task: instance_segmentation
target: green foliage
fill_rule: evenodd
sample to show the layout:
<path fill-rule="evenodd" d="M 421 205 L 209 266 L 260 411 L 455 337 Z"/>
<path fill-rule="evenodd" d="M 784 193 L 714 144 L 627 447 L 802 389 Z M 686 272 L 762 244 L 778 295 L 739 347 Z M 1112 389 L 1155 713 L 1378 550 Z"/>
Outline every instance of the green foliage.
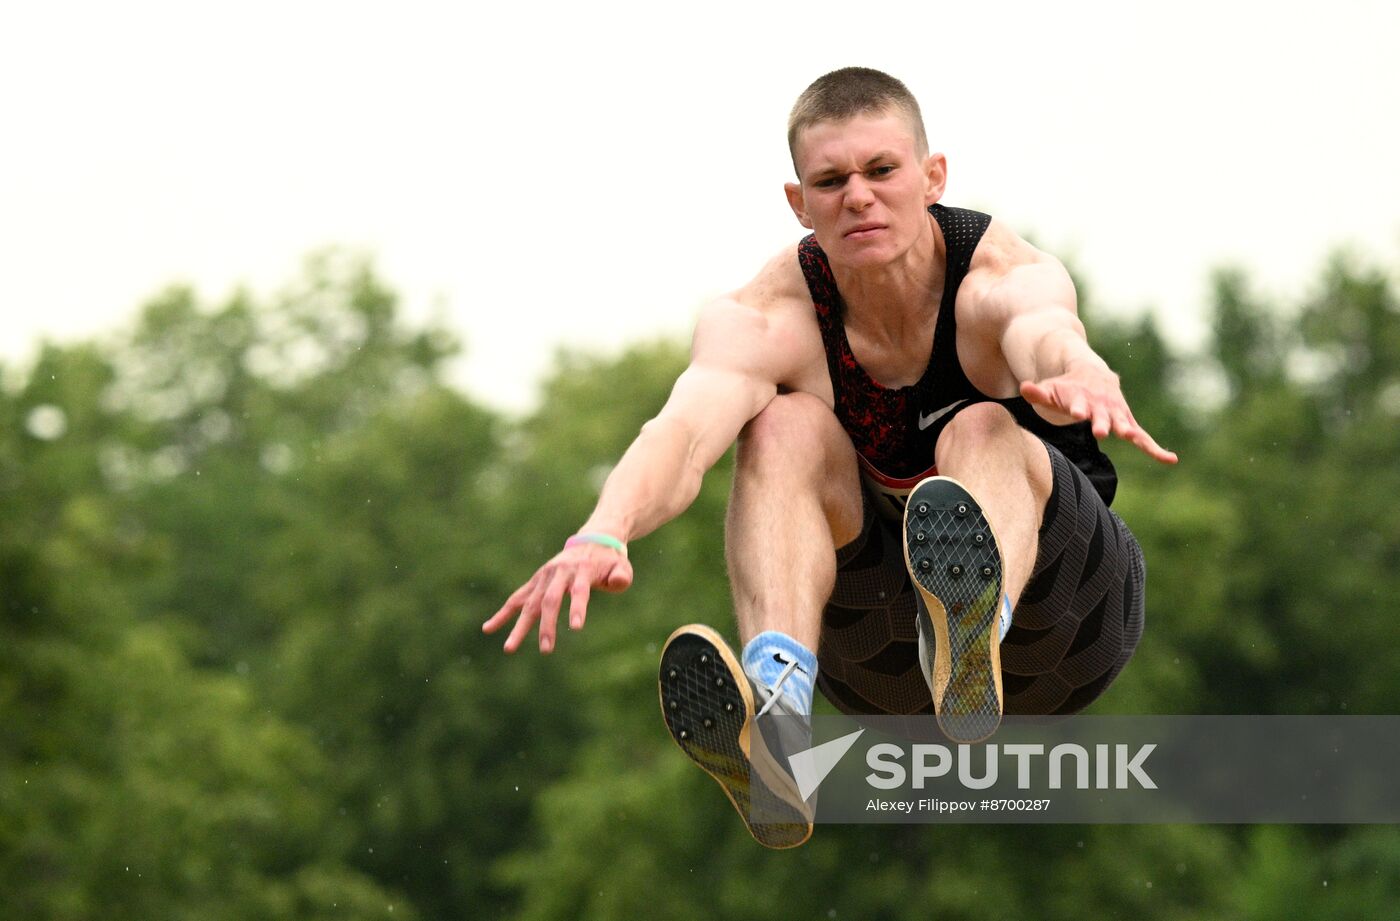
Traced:
<path fill-rule="evenodd" d="M 1275 391 L 1284 384 L 1285 364 L 1289 356 L 1288 339 L 1275 314 L 1249 291 L 1247 275 L 1239 269 L 1223 269 L 1213 275 L 1214 323 L 1214 354 L 1235 399 Z"/>
<path fill-rule="evenodd" d="M 1369 918 L 1386 916 L 1400 895 L 1400 838 L 1393 829 L 1031 826 L 825 826 L 798 852 L 764 852 L 748 839 L 715 785 L 677 753 L 656 716 L 654 670 L 658 646 L 677 624 L 702 620 L 734 635 L 723 561 L 723 518 L 733 460 L 723 459 L 686 515 L 632 547 L 637 583 L 623 596 L 596 596 L 583 632 L 563 631 L 557 654 L 504 656 L 478 626 L 588 514 L 609 467 L 664 400 L 686 354 L 672 342 L 640 344 L 613 358 L 561 353 L 538 413 L 515 424 L 446 386 L 443 366 L 456 344 L 442 328 L 407 329 L 390 292 L 363 261 L 332 252 L 310 259 L 303 279 L 265 304 L 242 293 L 215 307 L 178 288 L 155 297 L 120 344 L 46 348 L 26 376 L 0 369 L 0 828 L 0 901 L 8 918 L 747 918 L 758 915 L 834 918 Z M 1096 713 L 1393 713 L 1400 667 L 1393 599 L 1400 594 L 1400 428 L 1400 308 L 1386 272 L 1339 255 L 1301 304 L 1268 304 L 1237 270 L 1215 275 L 1211 346 L 1203 356 L 1174 355 L 1150 320 L 1112 322 L 1087 309 L 1092 340 L 1120 374 L 1139 419 L 1184 460 L 1171 470 L 1114 445 L 1122 482 L 1115 508 L 1133 527 L 1149 559 L 1147 639 Z M 1188 401 L 1203 373 L 1223 381 L 1223 403 L 1203 410 Z"/>

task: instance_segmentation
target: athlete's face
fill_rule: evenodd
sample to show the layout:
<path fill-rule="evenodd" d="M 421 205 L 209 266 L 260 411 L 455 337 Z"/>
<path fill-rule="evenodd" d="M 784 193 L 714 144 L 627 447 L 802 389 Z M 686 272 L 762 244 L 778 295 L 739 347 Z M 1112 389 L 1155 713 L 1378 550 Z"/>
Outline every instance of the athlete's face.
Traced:
<path fill-rule="evenodd" d="M 800 132 L 794 152 L 800 183 L 788 183 L 785 190 L 792 209 L 803 226 L 814 231 L 819 244 L 833 263 L 858 268 L 886 265 L 901 257 L 930 228 L 927 207 L 941 199 L 946 178 L 946 161 L 942 154 L 920 156 L 913 127 L 902 112 L 862 115 L 843 121 L 820 122 Z"/>

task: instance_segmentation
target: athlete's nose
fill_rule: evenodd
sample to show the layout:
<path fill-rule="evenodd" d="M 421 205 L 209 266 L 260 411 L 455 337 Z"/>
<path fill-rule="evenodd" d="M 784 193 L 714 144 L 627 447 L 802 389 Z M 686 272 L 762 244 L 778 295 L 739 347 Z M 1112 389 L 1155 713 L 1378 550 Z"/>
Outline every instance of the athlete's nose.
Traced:
<path fill-rule="evenodd" d="M 869 185 L 862 176 L 851 176 L 846 183 L 845 207 L 854 212 L 863 211 L 873 203 L 874 199 L 873 193 Z"/>

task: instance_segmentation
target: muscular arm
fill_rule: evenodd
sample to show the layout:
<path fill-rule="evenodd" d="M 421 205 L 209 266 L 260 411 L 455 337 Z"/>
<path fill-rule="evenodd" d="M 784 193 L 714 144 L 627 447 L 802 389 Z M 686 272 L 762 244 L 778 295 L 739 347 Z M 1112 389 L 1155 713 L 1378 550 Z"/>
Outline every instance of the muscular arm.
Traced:
<path fill-rule="evenodd" d="M 789 299 L 763 284 L 764 276 L 737 295 L 715 301 L 704 309 L 696 327 L 690 364 L 678 379 L 662 411 L 644 426 L 606 481 L 599 500 L 582 531 L 605 534 L 625 542 L 647 534 L 682 513 L 697 497 L 702 477 L 734 441 L 745 424 L 765 408 L 804 360 L 802 336 L 793 326 Z M 583 627 L 591 590 L 622 591 L 630 585 L 633 572 L 624 552 L 587 542 L 562 549 L 509 597 L 504 606 L 482 626 L 491 633 L 516 619 L 503 648 L 514 653 L 537 622 L 541 653 L 553 650 L 558 616 L 565 594 L 570 595 L 569 622 L 572 629 Z"/>
<path fill-rule="evenodd" d="M 643 536 L 682 513 L 696 498 L 703 476 L 732 444 L 745 423 L 758 414 L 774 397 L 784 370 L 777 360 L 784 352 L 779 332 L 768 315 L 732 299 L 722 299 L 706 306 L 695 331 L 690 365 L 679 377 L 668 400 L 658 416 L 648 422 L 607 479 L 598 504 L 582 530 L 607 533 L 626 541 Z"/>
<path fill-rule="evenodd" d="M 1066 270 L 1053 258 L 1039 254 L 1040 259 L 1013 267 L 993 288 L 990 296 L 996 301 L 996 312 L 1001 322 L 1000 347 L 1009 369 L 1018 382 L 1043 380 L 1066 374 L 1075 363 L 1112 375 L 1107 365 L 1088 344 L 1082 322 L 1078 318 L 1074 286 Z"/>
<path fill-rule="evenodd" d="M 1163 463 L 1176 463 L 1177 455 L 1162 448 L 1136 421 L 1122 393 L 1118 377 L 1088 343 L 1077 310 L 1075 289 L 1067 272 L 1059 261 L 1014 238 L 1002 244 L 1002 263 L 994 267 L 980 298 L 979 315 L 996 339 L 1010 375 L 1015 379 L 1020 393 L 1046 419 L 1057 424 L 1088 420 L 1097 438 L 1117 435 Z"/>

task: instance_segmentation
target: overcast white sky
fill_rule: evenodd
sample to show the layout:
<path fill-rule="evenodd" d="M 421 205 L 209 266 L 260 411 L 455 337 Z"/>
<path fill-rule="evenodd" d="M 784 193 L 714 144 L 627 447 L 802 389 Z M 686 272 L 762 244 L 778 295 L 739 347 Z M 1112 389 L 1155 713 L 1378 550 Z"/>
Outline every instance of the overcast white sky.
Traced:
<path fill-rule="evenodd" d="M 1094 302 L 1126 311 L 1155 310 L 1179 343 L 1198 338 L 1207 270 L 1228 260 L 1248 267 L 1268 292 L 1298 296 L 1334 245 L 1351 244 L 1394 265 L 1400 252 L 1399 3 L 1059 3 L 821 2 L 514 4 L 246 2 L 224 4 L 129 2 L 7 4 L 0 13 L 0 359 L 11 365 L 44 337 L 66 340 L 120 328 L 146 297 L 173 281 L 193 282 L 207 300 L 222 300 L 239 280 L 266 294 L 294 278 L 305 253 L 332 243 L 368 248 L 415 318 L 439 308 L 469 345 L 460 378 L 475 395 L 503 408 L 526 408 L 557 344 L 611 348 L 658 333 L 684 333 L 702 300 L 743 283 L 769 255 L 801 234 L 781 195 L 790 173 L 783 128 L 790 102 L 818 74 L 853 63 L 881 68 L 903 79 L 922 101 L 932 144 L 950 157 L 949 203 L 987 210 L 1071 262 L 1091 284 Z"/>

